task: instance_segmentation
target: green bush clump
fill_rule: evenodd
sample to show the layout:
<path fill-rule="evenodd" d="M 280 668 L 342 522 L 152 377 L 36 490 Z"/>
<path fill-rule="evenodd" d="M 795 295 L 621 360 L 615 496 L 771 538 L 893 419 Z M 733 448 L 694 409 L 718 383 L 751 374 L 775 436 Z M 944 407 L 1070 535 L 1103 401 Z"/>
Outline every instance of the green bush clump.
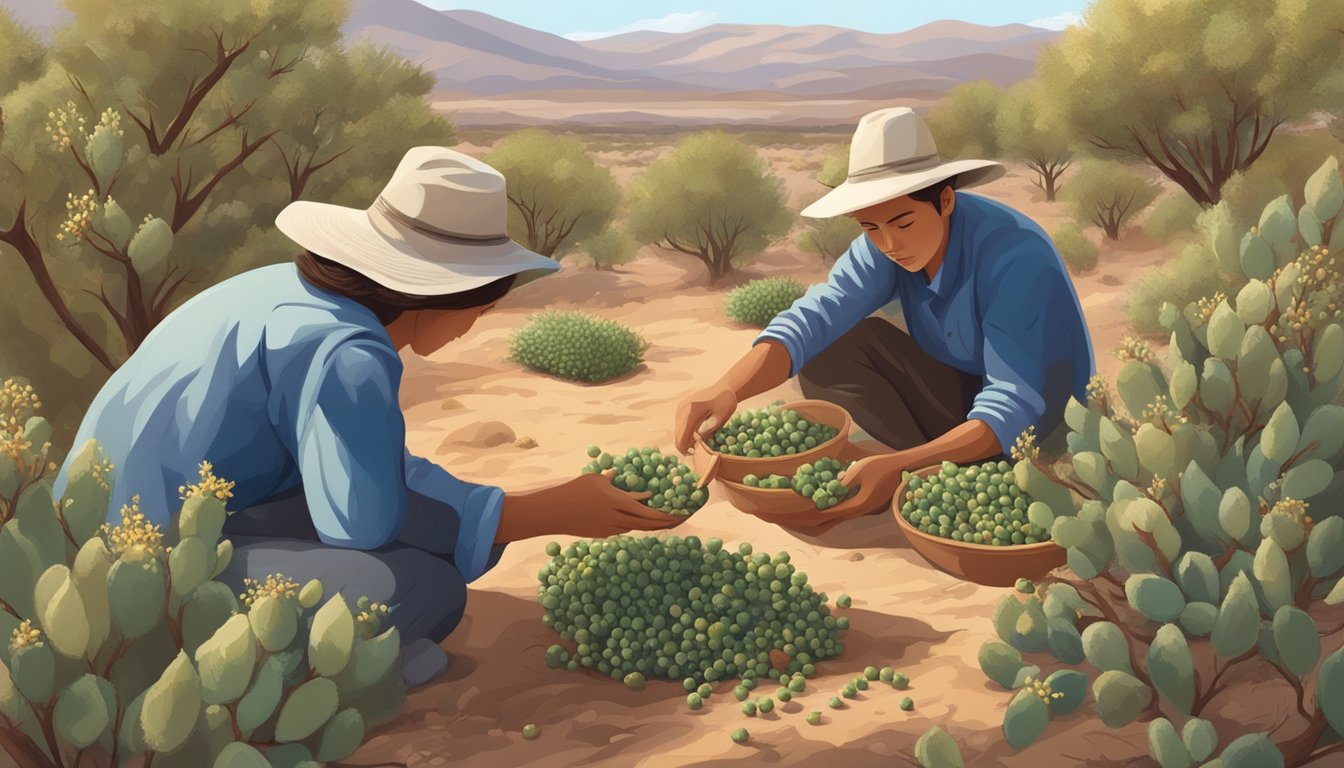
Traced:
<path fill-rule="evenodd" d="M 1142 278 L 1134 288 L 1126 307 L 1127 318 L 1135 330 L 1145 335 L 1166 334 L 1159 318 L 1160 307 L 1166 303 L 1182 306 L 1219 292 L 1234 293 L 1244 284 L 1244 275 L 1238 281 L 1237 276 L 1224 271 L 1210 248 L 1205 243 L 1188 243 L 1173 257 Z"/>
<path fill-rule="evenodd" d="M 1155 239 L 1164 241 L 1171 240 L 1190 233 L 1194 230 L 1198 219 L 1204 208 L 1182 191 L 1166 196 L 1153 206 L 1142 224 L 1142 228 L 1145 234 Z"/>
<path fill-rule="evenodd" d="M 1065 222 L 1052 233 L 1051 238 L 1064 263 L 1070 272 L 1077 274 L 1087 272 L 1095 268 L 1098 262 L 1098 248 L 1086 236 L 1080 227 L 1072 222 Z"/>
<path fill-rule="evenodd" d="M 839 432 L 838 428 L 829 425 L 811 422 L 796 411 L 772 405 L 762 409 L 745 410 L 736 414 L 710 438 L 713 450 L 730 455 L 756 458 L 792 455 L 817 447 L 836 437 Z"/>
<path fill-rule="evenodd" d="M 803 250 L 816 256 L 824 263 L 830 263 L 836 260 L 847 251 L 856 238 L 863 234 L 861 226 L 853 219 L 847 216 L 830 218 L 810 221 L 800 238 L 799 245 Z"/>
<path fill-rule="evenodd" d="M 961 542 L 997 546 L 1035 544 L 1049 539 L 1048 527 L 1052 521 L 1039 506 L 1036 514 L 1030 514 L 1033 498 L 1019 486 L 1010 462 L 1000 461 L 965 467 L 945 461 L 937 474 L 927 478 L 913 474 L 908 475 L 905 495 L 901 504 L 901 515 L 923 532 Z"/>
<path fill-rule="evenodd" d="M 511 358 L 528 368 L 569 380 L 588 383 L 599 383 L 623 376 L 633 371 L 642 363 L 647 344 L 638 334 L 617 322 L 599 319 L 580 312 L 549 311 L 536 315 L 528 326 L 515 332 L 510 343 Z"/>
<path fill-rule="evenodd" d="M 397 629 L 378 632 L 387 608 L 362 600 L 356 617 L 339 594 L 322 603 L 321 583 L 298 584 L 279 574 L 249 584 L 241 599 L 216 579 L 229 562 L 233 545 L 220 537 L 232 484 L 216 477 L 208 464 L 202 464 L 199 482 L 182 489 L 184 501 L 170 533 L 147 521 L 136 500 L 121 510 L 119 525 L 104 524 L 114 481 L 112 469 L 94 440 L 85 443 L 74 456 L 66 495 L 54 504 L 47 453 L 52 426 L 34 413 L 37 403 L 30 390 L 7 381 L 0 395 L 0 631 L 7 641 L 0 645 L 0 743 L 19 764 L 51 768 L 79 753 L 96 765 L 123 765 L 138 759 L 164 766 L 263 765 L 283 754 L 288 764 L 341 761 L 361 746 L 367 729 L 391 719 L 404 703 Z"/>
<path fill-rule="evenodd" d="M 751 281 L 731 291 L 725 301 L 725 310 L 729 317 L 736 322 L 763 328 L 777 315 L 787 309 L 806 292 L 804 286 L 796 280 L 785 278 L 765 278 Z"/>
<path fill-rule="evenodd" d="M 733 679 L 775 678 L 778 671 L 799 672 L 808 664 L 843 653 L 842 628 L 831 614 L 826 595 L 812 590 L 805 575 L 790 564 L 788 554 L 753 553 L 749 543 L 729 551 L 716 537 L 703 542 L 697 536 L 639 537 L 621 535 L 602 540 L 582 540 L 569 544 L 540 570 L 538 596 L 545 611 L 542 622 L 556 631 L 567 647 L 555 649 L 555 666 L 594 669 L 619 681 L 635 671 L 647 678 L 680 679 L 688 689 L 702 683 L 701 698 L 708 692 L 708 682 Z"/>
<path fill-rule="evenodd" d="M 1308 179 L 1299 210 L 1282 197 L 1266 207 L 1257 226 L 1242 231 L 1225 218 L 1212 231 L 1213 250 L 1224 270 L 1240 272 L 1246 282 L 1234 297 L 1217 294 L 1183 306 L 1163 305 L 1159 320 L 1171 335 L 1167 365 L 1159 364 L 1146 344 L 1129 339 L 1118 353 L 1124 361 L 1113 388 L 1098 376 L 1088 388 L 1086 403 L 1073 399 L 1066 412 L 1071 468 L 1064 473 L 1044 464 L 1029 434 L 1016 446 L 1014 471 L 1052 511 L 1051 537 L 1068 552 L 1068 571 L 1045 577 L 1030 596 L 1005 595 L 991 617 L 999 637 L 981 648 L 981 665 L 989 677 L 1018 691 L 1005 713 L 1004 737 L 1017 748 L 1034 742 L 1053 716 L 1075 710 L 1087 696 L 1089 673 L 1061 668 L 1041 681 L 1020 654 L 1047 651 L 1066 666 L 1087 662 L 1097 673 L 1090 683 L 1097 716 L 1114 729 L 1145 718 L 1153 757 L 1162 766 L 1219 763 L 1226 766 L 1277 765 L 1292 768 L 1316 762 L 1331 750 L 1344 720 L 1344 653 L 1339 650 L 1342 627 L 1328 609 L 1344 601 L 1344 404 L 1344 280 L 1335 255 L 1344 245 L 1344 185 L 1333 157 Z M 1294 704 L 1286 707 L 1271 686 L 1280 683 Z M 1258 733 L 1255 723 L 1278 722 L 1273 734 Z"/>
<path fill-rule="evenodd" d="M 675 456 L 665 456 L 655 448 L 629 449 L 626 454 L 614 456 L 595 446 L 588 448 L 588 456 L 594 460 L 581 469 L 585 475 L 613 470 L 612 483 L 621 490 L 634 493 L 649 492 L 653 494 L 645 505 L 672 515 L 689 516 L 699 510 L 707 502 L 708 490 L 697 487 L 701 477 Z"/>

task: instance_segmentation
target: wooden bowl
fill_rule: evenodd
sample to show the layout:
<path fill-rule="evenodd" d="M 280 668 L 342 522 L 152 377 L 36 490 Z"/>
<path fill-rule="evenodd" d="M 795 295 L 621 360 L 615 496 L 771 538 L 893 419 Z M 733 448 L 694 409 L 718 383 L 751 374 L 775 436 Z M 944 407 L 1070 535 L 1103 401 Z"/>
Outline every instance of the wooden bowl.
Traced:
<path fill-rule="evenodd" d="M 848 443 L 848 436 L 852 426 L 852 418 L 843 408 L 829 402 L 817 400 L 804 400 L 780 405 L 782 409 L 794 410 L 809 421 L 834 427 L 838 430 L 835 437 L 803 452 L 777 457 L 747 458 L 715 451 L 697 435 L 695 444 L 696 470 L 704 476 L 739 483 L 749 474 L 765 477 L 774 474 L 792 477 L 801 465 L 823 457 L 837 458 Z"/>
<path fill-rule="evenodd" d="M 898 488 L 892 502 L 892 509 L 897 522 L 915 551 L 936 567 L 961 579 L 988 586 L 1003 587 L 1013 586 L 1018 578 L 1040 579 L 1050 571 L 1066 564 L 1067 550 L 1051 541 L 1023 545 L 997 546 L 960 542 L 925 533 L 904 518 L 901 512 L 908 486 L 908 477 Z M 918 470 L 912 474 L 926 477 L 937 474 L 940 470 L 939 465 Z"/>
<path fill-rule="evenodd" d="M 727 480 L 720 476 L 716 480 L 723 496 L 738 510 L 753 514 L 761 512 L 767 512 L 779 514 L 795 514 L 817 509 L 816 505 L 810 498 L 802 496 L 790 488 L 782 489 L 768 489 L 748 486 L 738 482 Z"/>

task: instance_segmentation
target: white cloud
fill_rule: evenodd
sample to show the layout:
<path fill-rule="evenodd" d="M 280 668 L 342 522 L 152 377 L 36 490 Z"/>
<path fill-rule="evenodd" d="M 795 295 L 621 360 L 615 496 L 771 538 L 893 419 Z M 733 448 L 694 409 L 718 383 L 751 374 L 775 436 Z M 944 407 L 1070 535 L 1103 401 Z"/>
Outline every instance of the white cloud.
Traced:
<path fill-rule="evenodd" d="M 1077 25 L 1082 23 L 1082 17 L 1080 14 L 1071 12 L 1053 16 L 1041 18 L 1028 22 L 1030 26 L 1052 30 L 1062 30 L 1068 26 Z"/>
<path fill-rule="evenodd" d="M 591 40 L 637 31 L 654 31 L 674 33 L 691 31 L 710 25 L 717 20 L 718 14 L 706 11 L 692 11 L 694 12 L 673 13 L 658 19 L 649 19 L 639 20 L 614 29 L 598 32 L 575 32 L 564 36 L 569 39 L 578 41 Z"/>

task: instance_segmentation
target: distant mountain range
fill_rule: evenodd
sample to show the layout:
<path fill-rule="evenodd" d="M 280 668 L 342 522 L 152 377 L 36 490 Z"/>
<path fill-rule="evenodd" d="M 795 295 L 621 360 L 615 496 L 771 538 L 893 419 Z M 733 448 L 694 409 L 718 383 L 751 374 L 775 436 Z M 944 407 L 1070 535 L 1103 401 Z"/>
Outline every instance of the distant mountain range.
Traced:
<path fill-rule="evenodd" d="M 1032 75 L 1038 51 L 1060 33 L 1019 24 L 991 27 L 956 21 L 940 21 L 896 34 L 873 34 L 839 27 L 718 24 L 684 33 L 641 31 L 581 42 L 522 26 L 480 12 L 461 10 L 437 11 L 412 0 L 364 0 L 357 2 L 345 28 L 348 38 L 384 43 L 435 74 L 443 95 L 553 98 L 557 91 L 609 92 L 638 91 L 648 94 L 754 94 L 811 98 L 879 99 L 917 93 L 941 92 L 963 81 L 986 79 L 1006 85 Z"/>
<path fill-rule="evenodd" d="M 960 21 L 939 21 L 900 33 L 876 34 L 839 27 L 719 24 L 683 33 L 641 31 L 579 42 L 470 10 L 437 11 L 413 0 L 355 0 L 344 30 L 348 40 L 384 44 L 437 76 L 435 102 L 461 124 L 492 125 L 562 122 L 602 124 L 768 123 L 778 125 L 846 125 L 876 102 L 927 106 L 956 84 L 983 78 L 1006 86 L 1033 75 L 1038 52 L 1061 33 L 1020 24 L 988 27 Z M 59 0 L 0 0 L 19 20 L 47 36 L 65 13 Z"/>

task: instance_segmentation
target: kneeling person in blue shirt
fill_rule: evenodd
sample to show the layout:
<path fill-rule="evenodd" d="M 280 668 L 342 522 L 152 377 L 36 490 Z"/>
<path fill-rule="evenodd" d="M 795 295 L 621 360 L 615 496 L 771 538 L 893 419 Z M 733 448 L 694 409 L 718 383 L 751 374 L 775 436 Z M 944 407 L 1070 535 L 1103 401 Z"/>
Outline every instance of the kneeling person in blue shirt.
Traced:
<path fill-rule="evenodd" d="M 840 480 L 858 491 L 842 504 L 813 514 L 759 516 L 802 532 L 817 533 L 839 522 L 886 508 L 905 472 L 946 461 L 964 464 L 1008 454 L 1019 435 L 1032 426 L 1043 439 L 1057 430 L 1070 395 L 1083 400 L 1094 366 L 1091 342 L 1076 292 L 1055 248 L 1040 227 L 1018 211 L 986 198 L 957 191 L 1002 176 L 1002 166 L 983 160 L 942 161 L 924 121 L 906 107 L 875 111 L 863 117 L 852 139 L 848 179 L 802 213 L 819 219 L 848 214 L 865 229 L 836 263 L 826 283 L 814 286 L 760 334 L 750 351 L 716 383 L 689 396 L 678 408 L 676 430 L 679 450 L 689 451 L 697 432 L 708 436 L 724 424 L 745 398 L 763 393 L 798 375 L 805 396 L 841 404 L 884 448 L 856 462 Z M 909 333 L 871 314 L 899 299 Z"/>
<path fill-rule="evenodd" d="M 461 153 L 437 147 L 412 148 L 372 207 L 362 210 L 309 202 L 292 203 L 276 221 L 282 231 L 306 250 L 294 262 L 251 270 L 207 289 L 169 315 L 101 389 L 77 432 L 76 447 L 96 439 L 117 470 L 109 520 L 136 494 L 149 521 L 167 528 L 182 486 L 196 482 L 198 462 L 209 461 L 219 476 L 235 483 L 224 532 L 236 552 L 220 579 L 242 592 L 245 580 L 280 573 L 301 583 L 319 578 L 327 595 L 339 593 L 352 604 L 361 596 L 388 607 L 403 644 L 403 676 L 410 686 L 426 682 L 445 670 L 448 660 L 439 644 L 463 617 L 468 584 L 496 564 L 505 543 L 550 533 L 600 537 L 626 531 L 668 528 L 681 520 L 652 509 L 595 473 L 530 493 L 506 493 L 497 487 L 463 482 L 435 463 L 408 452 L 398 395 L 403 369 L 398 349 L 429 355 L 468 331 L 476 320 L 515 286 L 558 269 L 556 262 L 518 246 L 506 236 L 505 180 L 495 169 Z M 67 482 L 68 464 L 57 476 L 58 499 Z"/>

